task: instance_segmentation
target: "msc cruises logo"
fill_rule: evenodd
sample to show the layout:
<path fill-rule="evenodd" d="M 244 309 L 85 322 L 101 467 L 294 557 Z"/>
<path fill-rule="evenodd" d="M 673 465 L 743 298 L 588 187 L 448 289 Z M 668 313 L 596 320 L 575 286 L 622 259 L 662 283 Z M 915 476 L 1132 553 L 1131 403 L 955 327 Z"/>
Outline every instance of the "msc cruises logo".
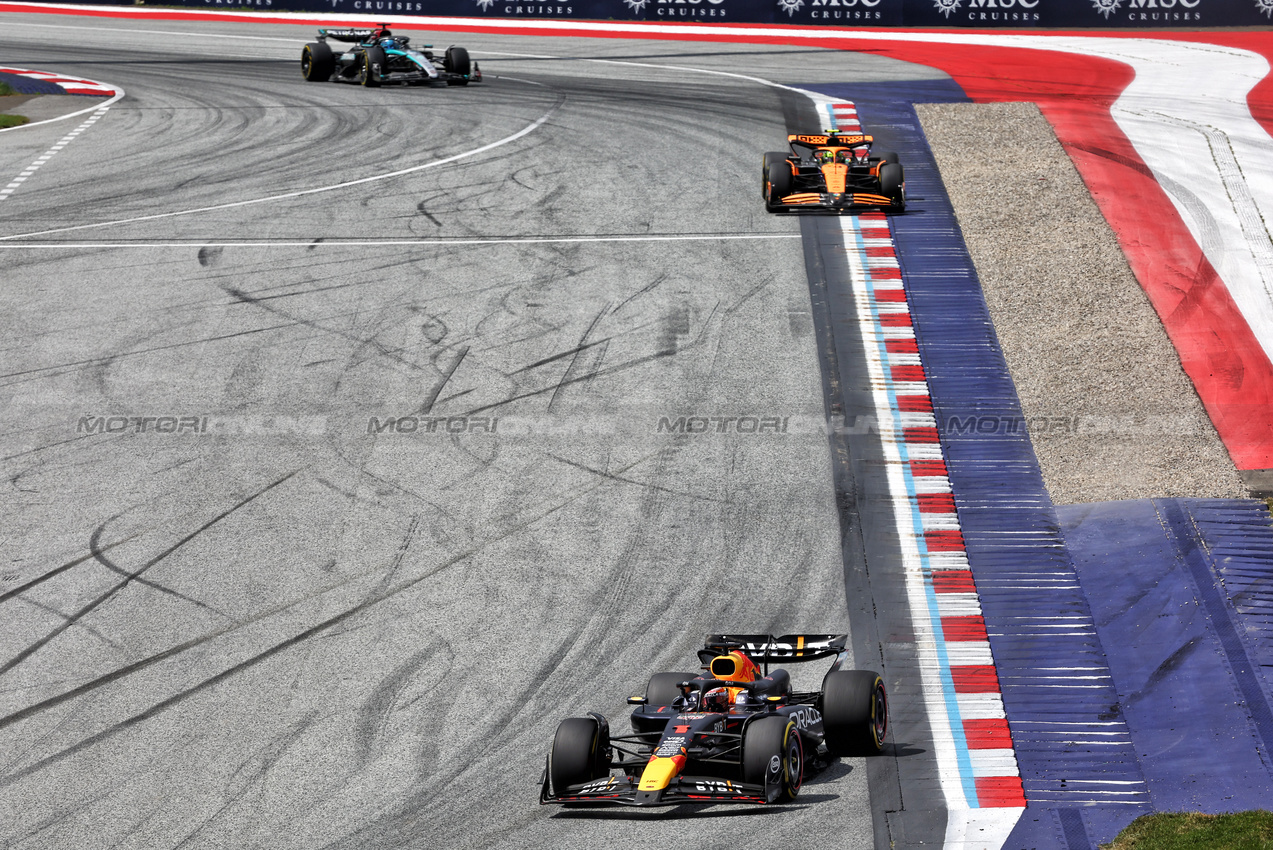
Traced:
<path fill-rule="evenodd" d="M 1258 11 L 1263 12 L 1266 16 L 1273 17 L 1273 0 L 1256 0 L 1256 7 Z"/>
<path fill-rule="evenodd" d="M 495 0 L 476 0 L 477 6 L 484 12 L 489 10 L 494 4 Z"/>
<path fill-rule="evenodd" d="M 1093 4 L 1096 10 L 1100 13 L 1107 19 L 1114 13 L 1117 12 L 1121 4 L 1122 0 L 1093 0 Z"/>
<path fill-rule="evenodd" d="M 649 0 L 624 0 L 625 5 L 632 11 L 638 13 L 642 12 L 648 1 Z"/>
<path fill-rule="evenodd" d="M 803 0 L 778 0 L 779 8 L 787 13 L 789 17 L 793 16 L 804 4 Z"/>
<path fill-rule="evenodd" d="M 935 0 L 935 6 L 942 14 L 948 17 L 959 8 L 961 4 L 961 0 Z"/>

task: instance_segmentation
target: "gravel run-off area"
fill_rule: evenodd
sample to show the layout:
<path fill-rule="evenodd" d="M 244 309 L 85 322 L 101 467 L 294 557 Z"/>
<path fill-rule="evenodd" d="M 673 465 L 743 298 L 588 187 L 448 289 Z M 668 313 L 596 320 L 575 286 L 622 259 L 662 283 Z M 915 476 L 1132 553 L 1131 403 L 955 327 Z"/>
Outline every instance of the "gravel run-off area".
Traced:
<path fill-rule="evenodd" d="M 917 105 L 917 112 L 937 162 L 981 282 L 1051 499 L 1057 504 L 1158 497 L 1245 497 L 1246 489 L 1197 396 L 1160 321 L 1133 274 L 1111 230 L 1051 128 L 1033 103 Z"/>

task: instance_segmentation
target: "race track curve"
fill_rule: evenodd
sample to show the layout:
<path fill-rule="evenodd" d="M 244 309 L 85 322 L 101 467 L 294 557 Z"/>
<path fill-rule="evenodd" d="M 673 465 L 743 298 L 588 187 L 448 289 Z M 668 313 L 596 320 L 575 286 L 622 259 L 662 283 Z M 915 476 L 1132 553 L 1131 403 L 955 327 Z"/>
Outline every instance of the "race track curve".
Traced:
<path fill-rule="evenodd" d="M 873 847 L 872 815 L 863 761 L 843 759 L 809 782 L 799 805 L 760 811 L 564 813 L 535 805 L 543 756 L 559 718 L 598 708 L 622 726 L 623 700 L 657 670 L 682 670 L 706 631 L 849 631 L 842 552 L 799 222 L 766 216 L 757 196 L 759 151 L 773 149 L 809 105 L 801 95 L 762 83 L 936 78 L 942 73 L 889 59 L 811 48 L 478 35 L 465 40 L 490 82 L 465 89 L 376 89 L 303 83 L 296 60 L 310 27 L 39 18 L 4 14 L 0 51 L 13 66 L 46 67 L 121 86 L 128 94 L 3 201 L 4 266 L 2 412 L 7 558 L 0 588 L 4 841 L 11 847 L 548 847 L 743 846 L 785 836 L 800 846 Z M 70 129 L 51 124 L 4 135 L 0 170 L 16 176 Z M 725 417 L 706 434 L 668 433 L 660 422 L 684 416 Z M 738 433 L 731 416 L 774 423 L 756 433 Z M 943 802 L 932 800 L 938 838 Z"/>

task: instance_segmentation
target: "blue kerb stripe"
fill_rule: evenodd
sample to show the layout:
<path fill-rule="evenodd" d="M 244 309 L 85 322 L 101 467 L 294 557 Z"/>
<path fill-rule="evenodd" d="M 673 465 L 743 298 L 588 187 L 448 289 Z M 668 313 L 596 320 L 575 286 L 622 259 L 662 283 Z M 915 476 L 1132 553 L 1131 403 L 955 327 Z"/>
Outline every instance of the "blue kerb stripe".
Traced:
<path fill-rule="evenodd" d="M 918 550 L 921 560 L 925 595 L 939 663 L 939 673 L 960 776 L 966 800 L 971 808 L 979 807 L 974 776 L 956 696 L 939 613 L 928 564 L 930 555 L 927 545 L 906 443 L 902 437 L 902 428 L 899 416 L 895 427 L 904 478 Z M 863 238 L 859 227 L 855 226 L 853 230 L 856 247 L 863 259 L 865 272 L 864 285 L 869 295 L 868 304 L 876 328 L 882 327 L 875 297 L 875 289 L 872 282 Z M 877 346 L 885 372 L 885 386 L 891 410 L 900 414 L 892 375 L 887 371 L 889 358 L 885 338 L 879 334 Z M 890 238 L 894 234 L 890 223 Z"/>
<path fill-rule="evenodd" d="M 939 666 L 939 673 L 958 767 L 966 801 L 970 807 L 977 808 L 979 804 L 971 761 L 953 682 L 935 591 L 931 582 L 930 558 L 906 443 L 902 436 L 902 429 L 899 415 L 897 430 L 899 455 L 903 463 L 902 470 L 910 507 L 917 548 L 921 561 L 921 572 Z M 856 247 L 863 259 L 864 271 L 864 285 L 870 297 L 868 303 L 872 318 L 877 328 L 881 327 L 864 241 L 859 226 L 854 226 L 853 231 Z M 900 410 L 891 373 L 885 371 L 885 386 L 891 410 L 900 414 Z M 879 334 L 877 343 L 882 364 L 887 371 L 889 358 L 885 338 Z M 832 102 L 821 104 L 829 122 L 828 127 L 838 129 Z M 888 224 L 891 242 L 896 246 L 896 236 L 893 224 L 889 219 Z"/>

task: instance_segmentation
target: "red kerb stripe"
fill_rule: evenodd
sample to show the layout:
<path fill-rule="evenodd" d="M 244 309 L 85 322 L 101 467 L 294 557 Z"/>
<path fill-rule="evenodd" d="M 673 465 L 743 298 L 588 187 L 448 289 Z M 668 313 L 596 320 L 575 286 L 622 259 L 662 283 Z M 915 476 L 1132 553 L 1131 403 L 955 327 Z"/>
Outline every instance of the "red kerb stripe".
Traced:
<path fill-rule="evenodd" d="M 894 381 L 903 382 L 916 382 L 925 380 L 925 374 L 922 366 L 904 364 L 891 366 L 891 374 Z"/>
<path fill-rule="evenodd" d="M 948 514 L 955 513 L 956 509 L 953 494 L 947 493 L 921 493 L 916 496 L 920 513 L 941 513 Z"/>
<path fill-rule="evenodd" d="M 962 615 L 941 618 L 942 633 L 946 641 L 951 642 L 976 641 L 984 641 L 988 639 L 984 618 L 979 615 Z"/>
<path fill-rule="evenodd" d="M 915 339 L 887 339 L 885 342 L 887 352 L 892 353 L 918 353 L 917 342 Z"/>
<path fill-rule="evenodd" d="M 1014 776 L 1005 777 L 977 777 L 974 779 L 979 807 L 1024 807 L 1026 802 L 1020 777 Z"/>
<path fill-rule="evenodd" d="M 996 671 L 994 665 L 961 665 L 950 667 L 955 693 L 1000 693 Z"/>
<path fill-rule="evenodd" d="M 905 442 L 916 443 L 934 444 L 939 442 L 939 436 L 936 428 L 919 427 L 915 428 L 903 428 L 903 438 Z"/>
<path fill-rule="evenodd" d="M 935 593 L 964 593 L 977 592 L 971 570 L 934 570 L 931 574 L 931 579 Z"/>
<path fill-rule="evenodd" d="M 879 324 L 883 327 L 908 327 L 913 325 L 909 312 L 901 312 L 899 313 L 885 313 L 879 315 Z"/>
<path fill-rule="evenodd" d="M 928 551 L 965 551 L 965 544 L 960 530 L 931 530 L 923 532 Z"/>
<path fill-rule="evenodd" d="M 963 722 L 968 749 L 1012 749 L 1013 743 L 1007 720 L 1000 718 L 989 718 L 987 719 L 965 719 Z"/>
<path fill-rule="evenodd" d="M 949 473 L 944 460 L 914 460 L 910 462 L 912 475 L 918 477 L 945 476 Z"/>
<path fill-rule="evenodd" d="M 897 395 L 898 410 L 905 412 L 932 412 L 933 409 L 931 397 L 927 395 Z"/>

